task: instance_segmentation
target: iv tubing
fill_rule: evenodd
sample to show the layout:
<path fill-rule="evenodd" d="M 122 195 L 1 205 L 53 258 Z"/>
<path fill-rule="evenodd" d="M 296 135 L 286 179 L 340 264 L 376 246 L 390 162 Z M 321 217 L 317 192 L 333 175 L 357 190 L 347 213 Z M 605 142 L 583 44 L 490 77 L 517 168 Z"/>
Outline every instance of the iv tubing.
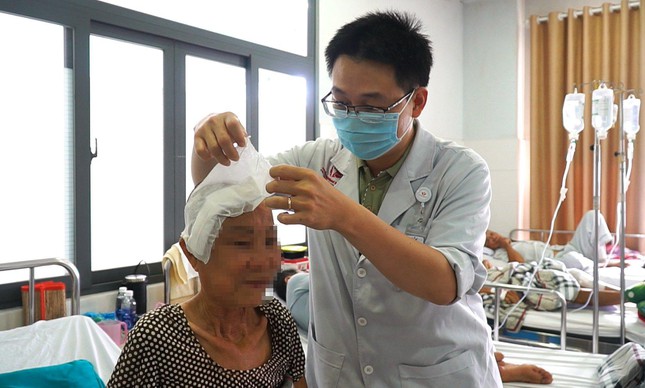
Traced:
<path fill-rule="evenodd" d="M 560 196 L 551 220 L 548 238 L 542 251 L 540 259 L 537 264 L 537 268 L 533 271 L 527 283 L 526 290 L 523 295 L 506 314 L 502 321 L 496 329 L 498 330 L 505 325 L 506 321 L 510 315 L 524 300 L 532 287 L 533 280 L 537 273 L 537 270 L 543 262 L 546 255 L 546 252 L 549 248 L 555 227 L 555 222 L 561 206 L 565 199 L 567 191 L 566 184 L 566 180 L 575 151 L 578 137 L 577 135 L 573 136 L 570 136 L 570 142 L 566 158 L 566 163 L 560 190 Z"/>

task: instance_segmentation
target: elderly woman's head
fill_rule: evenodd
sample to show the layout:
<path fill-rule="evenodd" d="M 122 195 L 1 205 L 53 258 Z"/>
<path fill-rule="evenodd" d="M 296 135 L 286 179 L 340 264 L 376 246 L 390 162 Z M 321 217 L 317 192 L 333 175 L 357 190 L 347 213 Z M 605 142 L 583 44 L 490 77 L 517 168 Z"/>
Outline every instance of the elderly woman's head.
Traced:
<path fill-rule="evenodd" d="M 188 250 L 183 239 L 180 243 L 190 262 L 199 274 L 202 290 L 208 295 L 211 300 L 216 300 L 219 304 L 231 307 L 254 306 L 259 304 L 264 296 L 266 287 L 270 287 L 275 276 L 280 267 L 281 259 L 281 253 L 277 238 L 277 233 L 272 214 L 270 209 L 261 204 L 254 210 L 235 217 L 225 219 L 212 246 L 209 259 L 206 263 L 196 258 Z"/>
<path fill-rule="evenodd" d="M 280 266 L 281 256 L 271 210 L 263 204 L 263 200 L 269 195 L 264 188 L 271 179 L 268 173 L 270 166 L 251 146 L 240 152 L 240 160 L 231 166 L 220 169 L 216 166 L 202 183 L 197 186 L 188 199 L 185 209 L 185 228 L 181 235 L 180 244 L 190 262 L 199 273 L 202 289 L 210 299 L 222 304 L 233 306 L 247 306 L 259 304 L 266 288 L 270 286 Z"/>

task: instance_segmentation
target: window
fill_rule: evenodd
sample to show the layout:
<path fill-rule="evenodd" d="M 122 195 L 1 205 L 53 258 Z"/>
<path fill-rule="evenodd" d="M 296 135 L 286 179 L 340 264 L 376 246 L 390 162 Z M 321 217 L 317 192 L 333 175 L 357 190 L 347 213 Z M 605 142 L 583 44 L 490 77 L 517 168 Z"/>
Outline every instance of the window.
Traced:
<path fill-rule="evenodd" d="M 194 126 L 209 113 L 219 113 L 229 111 L 234 112 L 239 117 L 242 124 L 246 126 L 246 70 L 242 67 L 232 65 L 188 55 L 186 59 L 186 169 L 187 173 L 186 186 L 186 200 L 194 187 L 190 172 L 191 159 L 193 144 Z"/>
<path fill-rule="evenodd" d="M 160 261 L 163 255 L 163 93 L 163 52 L 158 49 L 97 36 L 90 36 L 91 140 L 96 139 L 96 155 L 91 162 L 91 252 L 93 271 L 136 265 L 139 261 L 144 260 L 148 263 Z"/>
<path fill-rule="evenodd" d="M 272 8 L 283 16 L 260 28 L 245 12 L 233 10 L 223 23 L 245 20 L 244 29 L 261 38 L 279 32 L 272 39 L 279 43 L 257 42 L 241 33 L 234 37 L 212 32 L 186 19 L 180 23 L 101 1 L 48 0 L 45 8 L 41 0 L 0 3 L 0 49 L 4 54 L 0 66 L 0 104 L 4 108 L 0 120 L 0 177 L 6 184 L 0 207 L 3 235 L 12 237 L 0 256 L 0 263 L 57 256 L 72 259 L 79 270 L 82 294 L 113 290 L 142 259 L 150 265 L 150 283 L 162 280 L 160 259 L 183 230 L 183 209 L 188 191 L 192 189 L 190 162 L 194 124 L 210 112 L 229 110 L 236 112 L 249 131 L 253 143 L 265 153 L 313 138 L 315 90 L 308 86 L 314 84 L 314 38 L 309 21 L 315 20 L 315 0 L 288 0 Z M 21 304 L 15 283 L 23 280 L 0 271 L 0 309 Z M 275 103 L 289 94 L 296 104 L 287 119 L 282 118 Z M 202 16 L 196 2 L 182 2 L 182 8 L 194 16 Z M 304 242 L 304 230 L 296 232 L 293 242 Z M 254 9 L 266 8 L 270 2 L 258 1 Z M 290 23 L 283 23 L 287 5 L 293 12 L 288 15 Z"/>
<path fill-rule="evenodd" d="M 278 1 L 256 0 L 243 0 L 214 2 L 199 0 L 184 0 L 180 2 L 164 0 L 149 1 L 141 0 L 102 0 L 110 3 L 218 33 L 281 50 L 304 56 L 307 56 L 307 33 L 308 23 L 307 19 L 308 5 L 307 0 L 282 0 Z"/>
<path fill-rule="evenodd" d="M 265 69 L 259 69 L 259 152 L 266 155 L 272 155 L 285 150 L 295 145 L 304 143 L 307 135 L 301 130 L 306 124 L 306 96 L 307 92 L 306 81 L 303 77 L 295 76 Z M 281 225 L 275 217 L 282 211 L 274 211 L 275 222 L 278 227 L 278 237 L 281 245 L 298 244 L 306 241 L 306 227 L 299 225 Z"/>
<path fill-rule="evenodd" d="M 64 27 L 58 25 L 0 13 L 0 51 L 4 53 L 0 66 L 0 104 L 3 108 L 0 117 L 0 179 L 3 183 L 3 192 L 0 204 L 0 235 L 5 236 L 0 262 L 27 260 L 39 258 L 60 257 L 74 260 L 73 249 L 72 190 L 73 186 L 72 163 L 73 158 L 71 117 L 73 110 L 70 91 L 71 81 L 71 70 L 65 67 Z M 0 272 L 0 283 L 17 280 L 15 272 Z M 36 271 L 38 275 L 52 273 L 43 268 Z M 19 279 L 27 279 L 25 270 L 23 273 Z"/>

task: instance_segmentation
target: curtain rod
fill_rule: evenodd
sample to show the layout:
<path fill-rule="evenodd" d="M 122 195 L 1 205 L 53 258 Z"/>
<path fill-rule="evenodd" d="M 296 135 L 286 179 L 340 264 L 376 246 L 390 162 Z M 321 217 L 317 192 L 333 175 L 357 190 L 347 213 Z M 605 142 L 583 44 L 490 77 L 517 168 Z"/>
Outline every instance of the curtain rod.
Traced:
<path fill-rule="evenodd" d="M 629 9 L 638 9 L 640 2 L 638 1 L 630 1 L 628 4 Z M 595 7 L 590 9 L 590 14 L 594 15 L 598 14 L 602 12 L 602 7 Z M 611 12 L 617 11 L 621 9 L 621 4 L 614 4 L 609 7 Z M 537 24 L 548 21 L 548 16 L 541 16 L 537 18 Z M 558 19 L 563 20 L 568 17 L 568 13 L 563 12 L 558 14 Z M 575 10 L 574 13 L 574 17 L 578 17 L 583 15 L 583 10 Z"/>

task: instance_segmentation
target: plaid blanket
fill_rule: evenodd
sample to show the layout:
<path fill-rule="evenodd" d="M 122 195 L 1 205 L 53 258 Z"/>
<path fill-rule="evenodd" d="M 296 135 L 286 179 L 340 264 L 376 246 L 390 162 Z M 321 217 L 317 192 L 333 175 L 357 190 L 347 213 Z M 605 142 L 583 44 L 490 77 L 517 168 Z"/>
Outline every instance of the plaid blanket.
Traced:
<path fill-rule="evenodd" d="M 531 288 L 551 289 L 561 292 L 567 301 L 573 300 L 577 297 L 580 287 L 576 279 L 568 273 L 563 263 L 559 261 L 545 258 L 539 267 L 537 262 L 523 263 L 511 262 L 501 267 L 493 268 L 488 270 L 487 280 L 490 282 L 528 287 L 530 282 Z M 560 309 L 561 301 L 554 295 L 530 293 L 514 308 L 515 304 L 509 304 L 502 300 L 500 304 L 500 316 L 502 320 L 506 319 L 505 326 L 507 330 L 514 332 L 520 331 L 527 309 L 532 308 L 537 310 L 550 311 Z M 495 294 L 485 294 L 483 298 L 484 307 L 489 317 L 494 315 Z M 531 282 L 532 273 L 536 274 Z"/>
<path fill-rule="evenodd" d="M 640 345 L 636 343 L 626 343 L 612 354 L 598 367 L 599 387 L 613 387 L 624 388 L 641 387 L 645 386 L 645 349 Z"/>

